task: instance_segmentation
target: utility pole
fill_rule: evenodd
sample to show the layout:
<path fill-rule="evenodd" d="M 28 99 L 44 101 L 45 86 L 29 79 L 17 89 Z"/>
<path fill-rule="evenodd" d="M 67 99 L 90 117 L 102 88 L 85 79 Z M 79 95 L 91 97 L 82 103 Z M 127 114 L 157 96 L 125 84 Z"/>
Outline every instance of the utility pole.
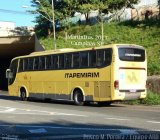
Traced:
<path fill-rule="evenodd" d="M 46 11 L 45 10 L 43 6 L 39 0 L 36 0 L 35 2 L 41 5 L 44 10 L 44 11 L 47 16 L 47 17 L 40 13 L 38 14 L 40 14 L 46 19 L 52 23 L 53 27 L 53 38 L 54 36 L 53 45 L 53 49 L 56 50 L 56 38 L 55 25 L 55 20 L 54 7 L 54 1 L 52 0 L 52 20 Z"/>
<path fill-rule="evenodd" d="M 103 16 L 101 19 L 101 29 L 102 41 L 103 46 L 104 44 L 104 25 Z"/>
<path fill-rule="evenodd" d="M 53 26 L 53 32 L 54 40 L 53 44 L 54 46 L 54 50 L 56 50 L 56 39 L 55 26 L 55 19 L 54 8 L 54 4 L 53 0 L 52 1 L 52 12 L 53 20 L 52 18 L 53 22 L 52 20 Z"/>

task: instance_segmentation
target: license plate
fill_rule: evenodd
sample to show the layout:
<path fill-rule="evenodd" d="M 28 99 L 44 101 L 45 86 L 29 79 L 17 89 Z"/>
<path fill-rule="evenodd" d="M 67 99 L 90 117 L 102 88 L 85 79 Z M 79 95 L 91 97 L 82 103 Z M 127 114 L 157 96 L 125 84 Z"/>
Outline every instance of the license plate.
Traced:
<path fill-rule="evenodd" d="M 135 89 L 131 89 L 130 92 L 136 92 L 136 90 Z"/>

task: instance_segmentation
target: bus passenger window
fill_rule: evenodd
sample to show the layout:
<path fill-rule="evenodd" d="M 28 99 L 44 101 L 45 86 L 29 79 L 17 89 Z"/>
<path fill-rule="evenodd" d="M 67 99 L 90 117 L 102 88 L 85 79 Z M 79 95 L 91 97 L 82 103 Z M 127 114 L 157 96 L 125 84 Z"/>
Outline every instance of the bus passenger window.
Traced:
<path fill-rule="evenodd" d="M 112 49 L 106 49 L 105 52 L 105 63 L 104 61 L 105 65 L 110 65 L 112 60 Z"/>
<path fill-rule="evenodd" d="M 59 69 L 63 69 L 64 67 L 64 55 L 59 55 Z"/>
<path fill-rule="evenodd" d="M 104 58 L 104 50 L 97 50 L 97 66 L 99 67 L 103 66 Z"/>
<path fill-rule="evenodd" d="M 23 59 L 20 59 L 19 68 L 18 72 L 22 72 L 24 70 L 23 63 Z"/>
<path fill-rule="evenodd" d="M 52 69 L 53 65 L 52 61 L 53 62 L 52 60 L 52 56 L 50 55 L 48 56 L 46 56 L 46 69 Z"/>
<path fill-rule="evenodd" d="M 80 53 L 81 59 L 80 67 L 88 67 L 88 52 L 82 52 Z"/>
<path fill-rule="evenodd" d="M 24 62 L 24 71 L 27 71 L 28 69 L 28 59 L 26 59 L 28 58 L 24 59 L 23 64 Z"/>
<path fill-rule="evenodd" d="M 79 57 L 79 53 L 73 53 L 73 68 L 79 68 L 79 61 L 80 63 L 79 59 L 80 61 Z"/>
<path fill-rule="evenodd" d="M 54 55 L 56 56 L 53 56 L 53 61 L 54 69 L 58 69 L 58 55 Z"/>
<path fill-rule="evenodd" d="M 65 68 L 71 68 L 72 64 L 72 54 L 65 54 Z"/>
<path fill-rule="evenodd" d="M 34 63 L 33 59 L 34 58 L 28 58 L 28 70 L 33 70 L 33 61 Z"/>
<path fill-rule="evenodd" d="M 45 68 L 45 58 L 46 57 L 42 56 L 39 58 L 39 70 L 44 70 Z"/>
<path fill-rule="evenodd" d="M 96 67 L 96 51 L 90 51 L 89 54 L 89 67 Z"/>
<path fill-rule="evenodd" d="M 35 57 L 34 60 L 34 70 L 38 70 L 39 62 L 39 57 Z"/>

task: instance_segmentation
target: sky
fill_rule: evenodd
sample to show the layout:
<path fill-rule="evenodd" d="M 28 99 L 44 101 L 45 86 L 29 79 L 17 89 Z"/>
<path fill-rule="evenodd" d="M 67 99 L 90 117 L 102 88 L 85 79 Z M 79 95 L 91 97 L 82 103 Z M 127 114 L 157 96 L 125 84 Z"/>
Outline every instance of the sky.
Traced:
<path fill-rule="evenodd" d="M 34 10 L 33 6 L 32 8 L 31 5 L 31 0 L 0 0 L 0 21 L 5 21 L 14 22 L 16 26 L 33 26 L 37 23 L 32 22 L 35 20 L 35 16 L 26 12 L 26 10 Z M 23 8 L 24 6 L 28 6 L 27 8 Z"/>
<path fill-rule="evenodd" d="M 16 26 L 33 26 L 37 23 L 32 22 L 35 20 L 35 15 L 29 14 L 29 13 L 27 14 L 26 10 L 34 10 L 33 6 L 32 8 L 31 5 L 31 0 L 0 0 L 0 21 L 7 21 L 14 22 Z M 156 3 L 158 1 L 156 0 L 141 0 L 141 5 L 145 5 L 147 3 L 153 3 L 153 1 Z M 23 8 L 24 6 L 28 6 L 28 8 Z"/>

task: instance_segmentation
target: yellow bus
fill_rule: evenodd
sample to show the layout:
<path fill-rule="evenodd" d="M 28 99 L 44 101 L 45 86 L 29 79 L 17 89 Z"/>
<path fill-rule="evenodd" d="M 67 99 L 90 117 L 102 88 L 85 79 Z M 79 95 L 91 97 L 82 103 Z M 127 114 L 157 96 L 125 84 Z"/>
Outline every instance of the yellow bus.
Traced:
<path fill-rule="evenodd" d="M 45 99 L 64 100 L 68 100 L 73 101 L 77 105 L 82 105 L 86 102 L 96 102 L 100 104 L 110 104 L 114 101 L 130 100 L 135 99 L 142 99 L 146 97 L 147 64 L 146 59 L 146 53 L 145 49 L 141 46 L 129 44 L 113 44 L 105 46 L 91 48 L 79 49 L 62 49 L 54 51 L 35 52 L 29 55 L 17 57 L 12 60 L 9 68 L 6 72 L 6 76 L 8 79 L 8 84 L 9 95 L 14 96 L 19 96 L 23 100 L 33 97 Z"/>

